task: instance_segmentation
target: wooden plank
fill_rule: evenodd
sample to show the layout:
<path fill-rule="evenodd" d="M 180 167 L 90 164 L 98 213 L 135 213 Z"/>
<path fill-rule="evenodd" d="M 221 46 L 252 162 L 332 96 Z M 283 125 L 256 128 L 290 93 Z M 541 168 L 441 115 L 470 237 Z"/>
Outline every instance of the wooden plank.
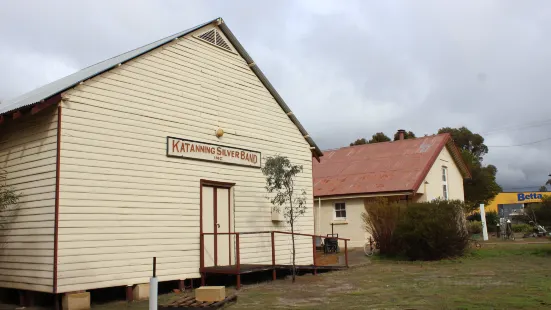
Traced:
<path fill-rule="evenodd" d="M 52 285 L 41 285 L 33 283 L 15 282 L 7 281 L 3 281 L 2 283 L 2 287 L 4 288 L 8 288 L 26 290 L 41 292 L 50 293 L 54 290 L 52 290 Z"/>
<path fill-rule="evenodd" d="M 121 267 L 132 266 L 138 268 L 144 268 L 148 267 L 151 269 L 151 257 L 146 257 L 144 258 L 134 258 L 120 259 L 105 261 L 74 262 L 59 265 L 59 272 L 71 271 L 78 272 L 84 272 L 88 270 L 94 271 L 105 270 L 108 272 L 112 272 L 119 269 Z M 189 256 L 184 263 L 180 255 L 175 255 L 173 256 L 163 256 L 160 265 L 175 265 L 180 264 L 187 268 L 188 265 L 194 268 L 199 265 L 199 257 L 195 256 Z M 194 272 L 199 271 L 194 269 Z M 188 251 L 187 253 L 192 253 Z"/>
<path fill-rule="evenodd" d="M 152 105 L 149 99 L 149 105 L 145 104 L 136 104 L 141 101 L 139 96 L 147 97 L 147 93 L 137 93 L 136 90 L 128 91 L 131 95 L 120 94 L 120 92 L 112 92 L 110 97 L 90 93 L 95 88 L 89 87 L 86 92 L 82 92 L 76 93 L 71 96 L 70 102 L 79 103 L 93 103 L 96 105 L 105 105 L 112 109 L 132 111 L 135 114 L 147 115 L 149 113 L 155 113 L 161 115 L 166 119 L 179 119 L 190 125 L 201 126 L 197 118 L 200 117 L 193 112 L 203 106 L 193 105 L 193 99 L 189 99 L 189 103 L 181 99 L 178 101 L 173 100 L 171 105 L 161 103 L 161 97 L 155 96 L 156 105 Z M 295 126 L 286 115 L 286 119 L 271 120 L 269 117 L 262 117 L 260 111 L 256 112 L 250 108 L 248 112 L 245 105 L 237 105 L 234 100 L 229 98 L 226 100 L 218 100 L 214 102 L 204 103 L 205 107 L 202 111 L 197 112 L 202 117 L 216 121 L 217 115 L 213 114 L 213 109 L 225 115 L 224 119 L 233 127 L 256 129 L 261 127 L 270 132 L 277 130 L 282 133 L 289 135 L 298 141 L 305 141 L 301 134 L 297 132 Z M 116 86 L 94 85 L 96 87 L 118 89 L 121 87 Z M 177 117 L 171 117 L 178 110 L 185 111 Z M 246 113 L 249 117 L 246 123 L 240 116 Z M 146 79 L 149 85 L 154 85 L 153 82 Z M 99 88 L 95 92 L 105 94 L 105 91 L 100 92 Z M 115 100 L 117 101 L 116 106 L 111 103 Z M 227 107 L 231 104 L 232 109 Z M 177 92 L 181 92 L 180 87 Z"/>
<path fill-rule="evenodd" d="M 56 129 L 57 123 L 52 123 L 46 128 L 35 128 L 35 130 L 42 130 L 40 134 L 36 134 L 36 131 L 28 130 L 25 132 L 19 132 L 16 134 L 12 134 L 1 137 L 0 144 L 0 154 L 14 150 L 23 150 L 30 147 L 34 147 L 49 143 L 51 143 L 52 137 L 56 137 Z M 20 130 L 28 129 L 25 127 Z"/>
<path fill-rule="evenodd" d="M 208 163 L 194 160 L 175 158 L 166 159 L 161 167 L 153 162 L 143 162 L 154 157 L 153 155 L 145 154 L 129 157 L 118 156 L 116 151 L 108 149 L 102 150 L 98 148 L 82 147 L 67 147 L 63 152 L 65 155 L 64 160 L 65 164 L 69 164 L 76 165 L 80 164 L 86 166 L 112 168 L 123 170 L 149 171 L 164 172 L 176 175 L 180 174 L 184 180 L 195 180 L 195 183 L 202 178 L 213 178 L 221 181 L 245 182 L 264 182 L 265 180 L 262 175 L 249 171 L 254 169 L 260 172 L 260 170 L 255 168 L 225 165 L 219 169 Z M 304 172 L 305 176 L 297 177 L 297 186 L 308 188 L 309 181 L 308 177 Z M 248 173 L 245 169 L 249 169 Z"/>
<path fill-rule="evenodd" d="M 9 171 L 9 178 L 15 178 L 19 177 L 32 175 L 36 171 L 37 174 L 49 171 L 52 171 L 52 163 L 55 165 L 55 159 L 55 154 L 52 156 L 44 156 L 44 158 L 32 161 L 32 171 L 29 170 L 29 164 L 24 164 L 14 165 L 9 167 L 5 166 L 2 168 Z M 54 171 L 55 167 L 54 165 Z"/>
<path fill-rule="evenodd" d="M 197 53 L 208 48 L 194 43 L 170 51 L 160 50 L 93 79 L 67 93 L 69 99 L 64 105 L 63 149 L 61 167 L 63 177 L 61 181 L 59 245 L 59 292 L 147 282 L 150 257 L 158 256 L 160 280 L 180 279 L 198 276 L 199 180 L 203 178 L 238 183 L 235 192 L 235 215 L 244 218 L 235 221 L 236 229 L 247 229 L 254 225 L 272 228 L 269 203 L 265 198 L 264 180 L 261 170 L 165 157 L 166 135 L 177 135 L 183 132 L 198 139 L 215 143 L 244 146 L 262 151 L 265 156 L 279 152 L 304 165 L 305 173 L 297 182 L 311 193 L 311 155 L 309 147 L 300 133 L 242 60 L 223 62 L 225 57 L 217 51 L 207 52 L 204 60 Z M 243 260 L 262 260 L 253 238 L 243 238 Z M 221 139 L 215 138 L 213 132 L 220 125 L 230 132 Z M 242 114 L 251 111 L 249 121 L 243 121 Z M 283 250 L 275 257 L 283 261 L 286 256 Z M 301 248 L 297 254 L 300 260 L 306 255 Z M 311 229 L 311 225 L 301 224 L 304 230 Z M 288 251 L 289 245 L 275 247 Z"/>
<path fill-rule="evenodd" d="M 109 266 L 102 266 L 98 268 L 88 268 L 65 270 L 59 271 L 58 276 L 60 279 L 80 277 L 94 277 L 100 275 L 111 275 L 115 273 L 119 275 L 123 274 L 142 273 L 140 274 L 151 272 L 151 264 L 144 263 L 146 264 L 137 265 L 133 263 L 132 265 L 124 266 L 117 266 L 116 271 L 115 271 Z M 189 262 L 183 262 L 178 262 L 158 264 L 158 269 L 163 271 L 159 275 L 179 274 L 184 269 L 193 269 L 198 268 L 199 261 Z"/>

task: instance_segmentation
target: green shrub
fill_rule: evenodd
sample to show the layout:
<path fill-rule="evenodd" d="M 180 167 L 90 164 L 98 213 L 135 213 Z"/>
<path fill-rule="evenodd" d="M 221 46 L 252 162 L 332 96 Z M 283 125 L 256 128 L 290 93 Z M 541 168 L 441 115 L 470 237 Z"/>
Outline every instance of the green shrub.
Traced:
<path fill-rule="evenodd" d="M 495 211 L 488 211 L 490 212 L 486 212 L 486 221 L 488 228 L 494 226 L 496 226 L 499 222 L 499 217 L 497 212 Z M 470 221 L 481 221 L 481 216 L 479 212 L 476 212 L 472 214 L 468 216 L 467 215 L 467 220 Z"/>
<path fill-rule="evenodd" d="M 463 203 L 459 201 L 439 200 L 423 203 L 413 203 L 408 205 L 395 230 L 395 237 L 399 247 L 407 257 L 413 260 L 436 260 L 451 257 L 455 257 L 463 255 L 468 246 L 469 238 L 463 211 Z"/>
<path fill-rule="evenodd" d="M 471 234 L 478 234 L 482 233 L 482 223 L 479 221 L 470 221 L 468 222 L 467 223 L 467 229 L 470 235 Z"/>
<path fill-rule="evenodd" d="M 533 229 L 533 227 L 531 225 L 527 224 L 512 224 L 512 228 L 513 232 L 518 233 L 527 233 L 532 231 Z"/>

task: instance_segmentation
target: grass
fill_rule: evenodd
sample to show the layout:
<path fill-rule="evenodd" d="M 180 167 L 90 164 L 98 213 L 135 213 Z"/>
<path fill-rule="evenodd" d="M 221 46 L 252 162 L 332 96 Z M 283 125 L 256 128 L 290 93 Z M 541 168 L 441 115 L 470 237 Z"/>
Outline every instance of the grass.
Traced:
<path fill-rule="evenodd" d="M 351 262 L 358 266 L 344 271 L 326 273 L 315 276 L 309 275 L 300 276 L 294 284 L 288 279 L 244 286 L 239 293 L 237 302 L 226 309 L 328 309 L 522 309 L 551 309 L 551 244 L 530 244 L 517 242 L 496 242 L 483 245 L 482 249 L 472 251 L 464 257 L 459 259 L 430 262 L 415 262 L 379 259 L 368 259 L 359 251 L 352 252 L 350 256 Z M 132 309 L 148 309 L 147 301 L 128 304 L 121 302 L 93 306 L 93 310 Z M 176 297 L 174 293 L 160 296 L 159 305 Z M 228 294 L 233 290 L 229 287 Z"/>
<path fill-rule="evenodd" d="M 370 264 L 340 272 L 328 273 L 316 276 L 303 276 L 294 284 L 284 280 L 245 287 L 240 293 L 238 302 L 229 309 L 283 309 L 287 308 L 300 309 L 476 309 L 551 309 L 551 244 L 533 244 L 503 243 L 492 245 L 484 245 L 482 249 L 474 251 L 460 259 L 431 262 L 413 262 L 379 259 L 372 260 Z"/>

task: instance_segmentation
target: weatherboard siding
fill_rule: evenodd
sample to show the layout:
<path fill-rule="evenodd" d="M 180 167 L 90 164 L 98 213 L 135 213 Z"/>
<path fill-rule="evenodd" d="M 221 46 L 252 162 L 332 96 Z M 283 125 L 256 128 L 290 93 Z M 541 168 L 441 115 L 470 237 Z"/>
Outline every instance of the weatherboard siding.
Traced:
<path fill-rule="evenodd" d="M 191 34 L 90 80 L 65 93 L 63 104 L 60 194 L 58 292 L 64 292 L 149 282 L 152 257 L 157 256 L 157 273 L 161 281 L 199 277 L 199 229 L 200 179 L 234 183 L 233 196 L 235 231 L 288 230 L 283 223 L 273 224 L 271 220 L 271 206 L 265 197 L 265 179 L 260 169 L 166 156 L 167 136 L 254 150 L 262 153 L 262 160 L 276 154 L 288 156 L 293 163 L 303 165 L 304 171 L 298 179 L 297 186 L 306 190 L 307 197 L 312 197 L 312 156 L 308 144 L 295 126 L 241 57 L 195 38 Z M 241 263 L 271 263 L 269 235 L 245 235 L 241 237 Z M 297 261 L 301 264 L 312 264 L 312 237 L 299 237 L 297 241 Z M 277 235 L 277 263 L 289 263 L 291 256 L 289 237 Z M 308 199 L 308 212 L 298 221 L 297 231 L 313 234 L 312 199 Z M 219 139 L 214 134 L 219 127 L 224 129 L 225 135 Z"/>
<path fill-rule="evenodd" d="M 0 246 L 0 287 L 24 289 L 46 292 L 53 292 L 53 257 L 56 160 L 57 140 L 57 110 L 55 106 L 34 115 L 25 115 L 19 119 L 9 121 L 0 127 L 0 168 L 6 172 L 6 184 L 12 186 L 21 195 L 18 206 L 17 211 L 7 213 L 9 220 L 7 225 L 0 233 L 2 246 Z"/>

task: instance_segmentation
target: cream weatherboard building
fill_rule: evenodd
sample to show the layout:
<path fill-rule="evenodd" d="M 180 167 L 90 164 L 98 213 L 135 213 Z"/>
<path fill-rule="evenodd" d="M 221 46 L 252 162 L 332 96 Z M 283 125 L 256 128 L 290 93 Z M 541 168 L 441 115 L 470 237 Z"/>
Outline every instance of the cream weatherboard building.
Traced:
<path fill-rule="evenodd" d="M 102 62 L 0 105 L 0 168 L 7 172 L 7 183 L 22 194 L 18 210 L 2 233 L 6 244 L 0 253 L 0 287 L 54 293 L 61 293 L 147 283 L 152 271 L 152 258 L 157 256 L 157 273 L 160 281 L 200 278 L 200 233 L 287 230 L 286 224 L 280 219 L 273 220 L 270 205 L 264 188 L 265 180 L 260 168 L 266 157 L 281 154 L 305 168 L 296 185 L 312 195 L 312 158 L 323 155 L 290 110 L 221 19 L 217 19 Z M 205 265 L 235 263 L 235 240 L 227 235 L 217 238 L 205 235 Z M 252 235 L 241 239 L 241 260 L 252 263 L 270 259 L 270 243 L 263 237 Z M 297 254 L 299 264 L 312 264 L 312 238 L 299 239 Z M 297 222 L 299 232 L 310 234 L 314 232 L 312 203 L 309 199 L 306 214 Z M 289 241 L 282 240 L 277 258 L 278 263 L 290 262 Z"/>
<path fill-rule="evenodd" d="M 449 134 L 442 134 L 414 139 L 404 139 L 403 131 L 399 131 L 402 140 L 347 147 L 325 151 L 323 161 L 313 163 L 314 173 L 315 217 L 316 234 L 325 235 L 335 233 L 351 239 L 349 243 L 351 247 L 362 247 L 370 237 L 365 231 L 362 216 L 365 201 L 379 196 L 394 200 L 422 202 L 439 198 L 464 200 L 463 179 L 469 178 L 470 174 L 458 150 Z"/>

